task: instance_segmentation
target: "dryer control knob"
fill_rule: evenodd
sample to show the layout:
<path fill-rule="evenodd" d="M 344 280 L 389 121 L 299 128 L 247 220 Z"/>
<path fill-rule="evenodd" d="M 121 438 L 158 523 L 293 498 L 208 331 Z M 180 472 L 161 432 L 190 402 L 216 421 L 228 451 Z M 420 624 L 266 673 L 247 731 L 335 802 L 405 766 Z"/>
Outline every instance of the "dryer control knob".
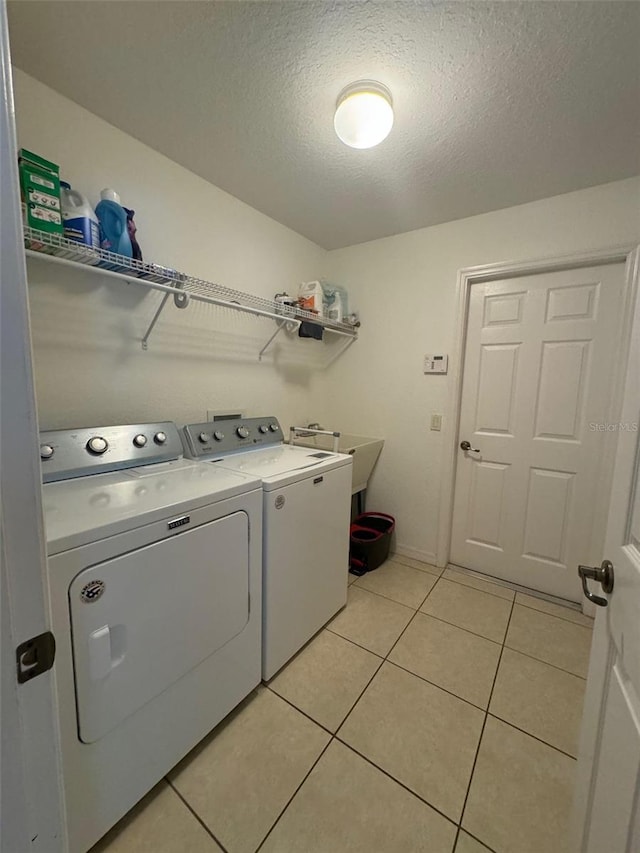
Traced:
<path fill-rule="evenodd" d="M 224 438 L 224 434 L 221 430 L 216 430 L 213 435 L 214 439 L 217 441 L 222 441 Z"/>
<path fill-rule="evenodd" d="M 236 430 L 237 436 L 243 439 L 248 437 L 250 433 L 249 429 L 247 427 L 243 426 L 239 426 Z"/>
<path fill-rule="evenodd" d="M 108 443 L 106 439 L 100 436 L 94 436 L 88 440 L 86 447 L 88 451 L 96 455 L 100 455 L 104 453 L 108 448 Z"/>
<path fill-rule="evenodd" d="M 148 439 L 144 434 L 139 434 L 134 437 L 133 442 L 135 446 L 139 448 L 143 448 L 147 443 Z"/>
<path fill-rule="evenodd" d="M 50 459 L 54 454 L 54 448 L 50 445 L 44 444 L 40 446 L 40 456 L 42 460 Z"/>
<path fill-rule="evenodd" d="M 278 430 L 278 426 L 276 423 L 272 423 L 269 425 L 269 429 L 273 432 L 277 432 Z"/>
<path fill-rule="evenodd" d="M 160 445 L 164 444 L 167 440 L 167 436 L 165 432 L 161 431 L 158 431 L 154 436 L 154 442 Z"/>
<path fill-rule="evenodd" d="M 268 432 L 270 430 L 269 429 L 268 425 L 264 424 L 262 425 L 260 425 L 259 428 L 260 433 L 264 434 Z"/>
<path fill-rule="evenodd" d="M 201 432 L 198 437 L 200 442 L 204 444 L 208 442 L 210 438 L 210 437 L 207 433 L 203 432 Z"/>

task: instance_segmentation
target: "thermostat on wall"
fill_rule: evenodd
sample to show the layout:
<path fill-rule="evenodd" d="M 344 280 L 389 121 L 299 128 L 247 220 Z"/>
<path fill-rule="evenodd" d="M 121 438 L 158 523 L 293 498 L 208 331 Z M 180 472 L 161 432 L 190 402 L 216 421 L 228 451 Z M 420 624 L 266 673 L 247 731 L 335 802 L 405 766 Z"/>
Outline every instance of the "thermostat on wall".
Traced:
<path fill-rule="evenodd" d="M 425 355 L 424 360 L 424 374 L 446 374 L 448 370 L 448 355 Z"/>

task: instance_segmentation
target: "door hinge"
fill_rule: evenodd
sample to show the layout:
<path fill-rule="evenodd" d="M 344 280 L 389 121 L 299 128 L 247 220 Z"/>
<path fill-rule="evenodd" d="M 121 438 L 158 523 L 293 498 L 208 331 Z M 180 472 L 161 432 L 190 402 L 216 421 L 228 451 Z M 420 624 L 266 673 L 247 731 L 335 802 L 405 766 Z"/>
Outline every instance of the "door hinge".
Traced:
<path fill-rule="evenodd" d="M 53 634 L 49 631 L 21 643 L 16 649 L 17 679 L 20 684 L 24 683 L 52 668 L 54 662 L 56 646 Z"/>

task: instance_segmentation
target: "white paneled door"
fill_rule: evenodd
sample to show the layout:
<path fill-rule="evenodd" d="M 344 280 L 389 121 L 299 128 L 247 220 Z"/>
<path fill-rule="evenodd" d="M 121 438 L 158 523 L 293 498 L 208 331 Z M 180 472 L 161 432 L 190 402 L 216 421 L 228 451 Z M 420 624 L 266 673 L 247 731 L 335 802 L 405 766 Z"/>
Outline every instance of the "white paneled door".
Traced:
<path fill-rule="evenodd" d="M 638 431 L 621 430 L 618 444 L 605 543 L 600 556 L 611 561 L 613 588 L 606 587 L 607 596 L 603 596 L 603 588 L 594 580 L 588 581 L 591 592 L 600 598 L 600 604 L 608 600 L 608 607 L 598 607 L 586 693 L 577 775 L 574 823 L 575 835 L 572 850 L 581 853 L 632 853 L 640 849 L 640 618 L 640 450 Z M 636 299 L 636 306 L 621 418 L 623 424 L 637 424 L 640 418 L 640 300 Z M 636 269 L 640 258 L 639 250 L 635 257 Z"/>
<path fill-rule="evenodd" d="M 621 322 L 624 263 L 542 273 L 472 285 L 470 291 L 460 417 L 459 443 L 469 442 L 469 450 L 458 448 L 450 562 L 575 602 L 581 596 L 575 565 L 588 562 L 601 547 L 605 521 L 596 509 L 603 496 L 597 491 L 608 483 L 607 460 L 618 426 L 608 423 Z"/>

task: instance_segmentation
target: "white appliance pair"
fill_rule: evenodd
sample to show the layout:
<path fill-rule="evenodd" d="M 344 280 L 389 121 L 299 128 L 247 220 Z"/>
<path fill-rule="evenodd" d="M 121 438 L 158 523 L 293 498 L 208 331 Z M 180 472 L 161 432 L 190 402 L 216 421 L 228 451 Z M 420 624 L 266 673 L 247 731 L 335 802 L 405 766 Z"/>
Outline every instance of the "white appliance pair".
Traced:
<path fill-rule="evenodd" d="M 347 600 L 352 463 L 350 455 L 284 444 L 282 430 L 276 417 L 224 418 L 183 427 L 183 441 L 186 456 L 212 463 L 212 467 L 261 478 L 263 491 L 263 605 L 262 678 L 270 680 L 293 655 L 345 605 Z"/>
<path fill-rule="evenodd" d="M 67 828 L 71 853 L 84 853 L 254 688 L 262 678 L 269 679 L 346 603 L 351 457 L 285 445 L 276 418 L 187 426 L 182 438 L 197 461 L 183 459 L 180 435 L 172 422 L 41 432 L 41 452 L 52 628 L 57 644 L 55 672 L 62 754 Z"/>
<path fill-rule="evenodd" d="M 52 626 L 57 645 L 55 668 L 69 844 L 72 853 L 84 853 L 261 681 L 262 557 L 262 492 L 261 481 L 226 469 L 182 459 L 182 443 L 174 423 L 163 423 L 41 433 L 43 496 L 47 537 Z"/>

